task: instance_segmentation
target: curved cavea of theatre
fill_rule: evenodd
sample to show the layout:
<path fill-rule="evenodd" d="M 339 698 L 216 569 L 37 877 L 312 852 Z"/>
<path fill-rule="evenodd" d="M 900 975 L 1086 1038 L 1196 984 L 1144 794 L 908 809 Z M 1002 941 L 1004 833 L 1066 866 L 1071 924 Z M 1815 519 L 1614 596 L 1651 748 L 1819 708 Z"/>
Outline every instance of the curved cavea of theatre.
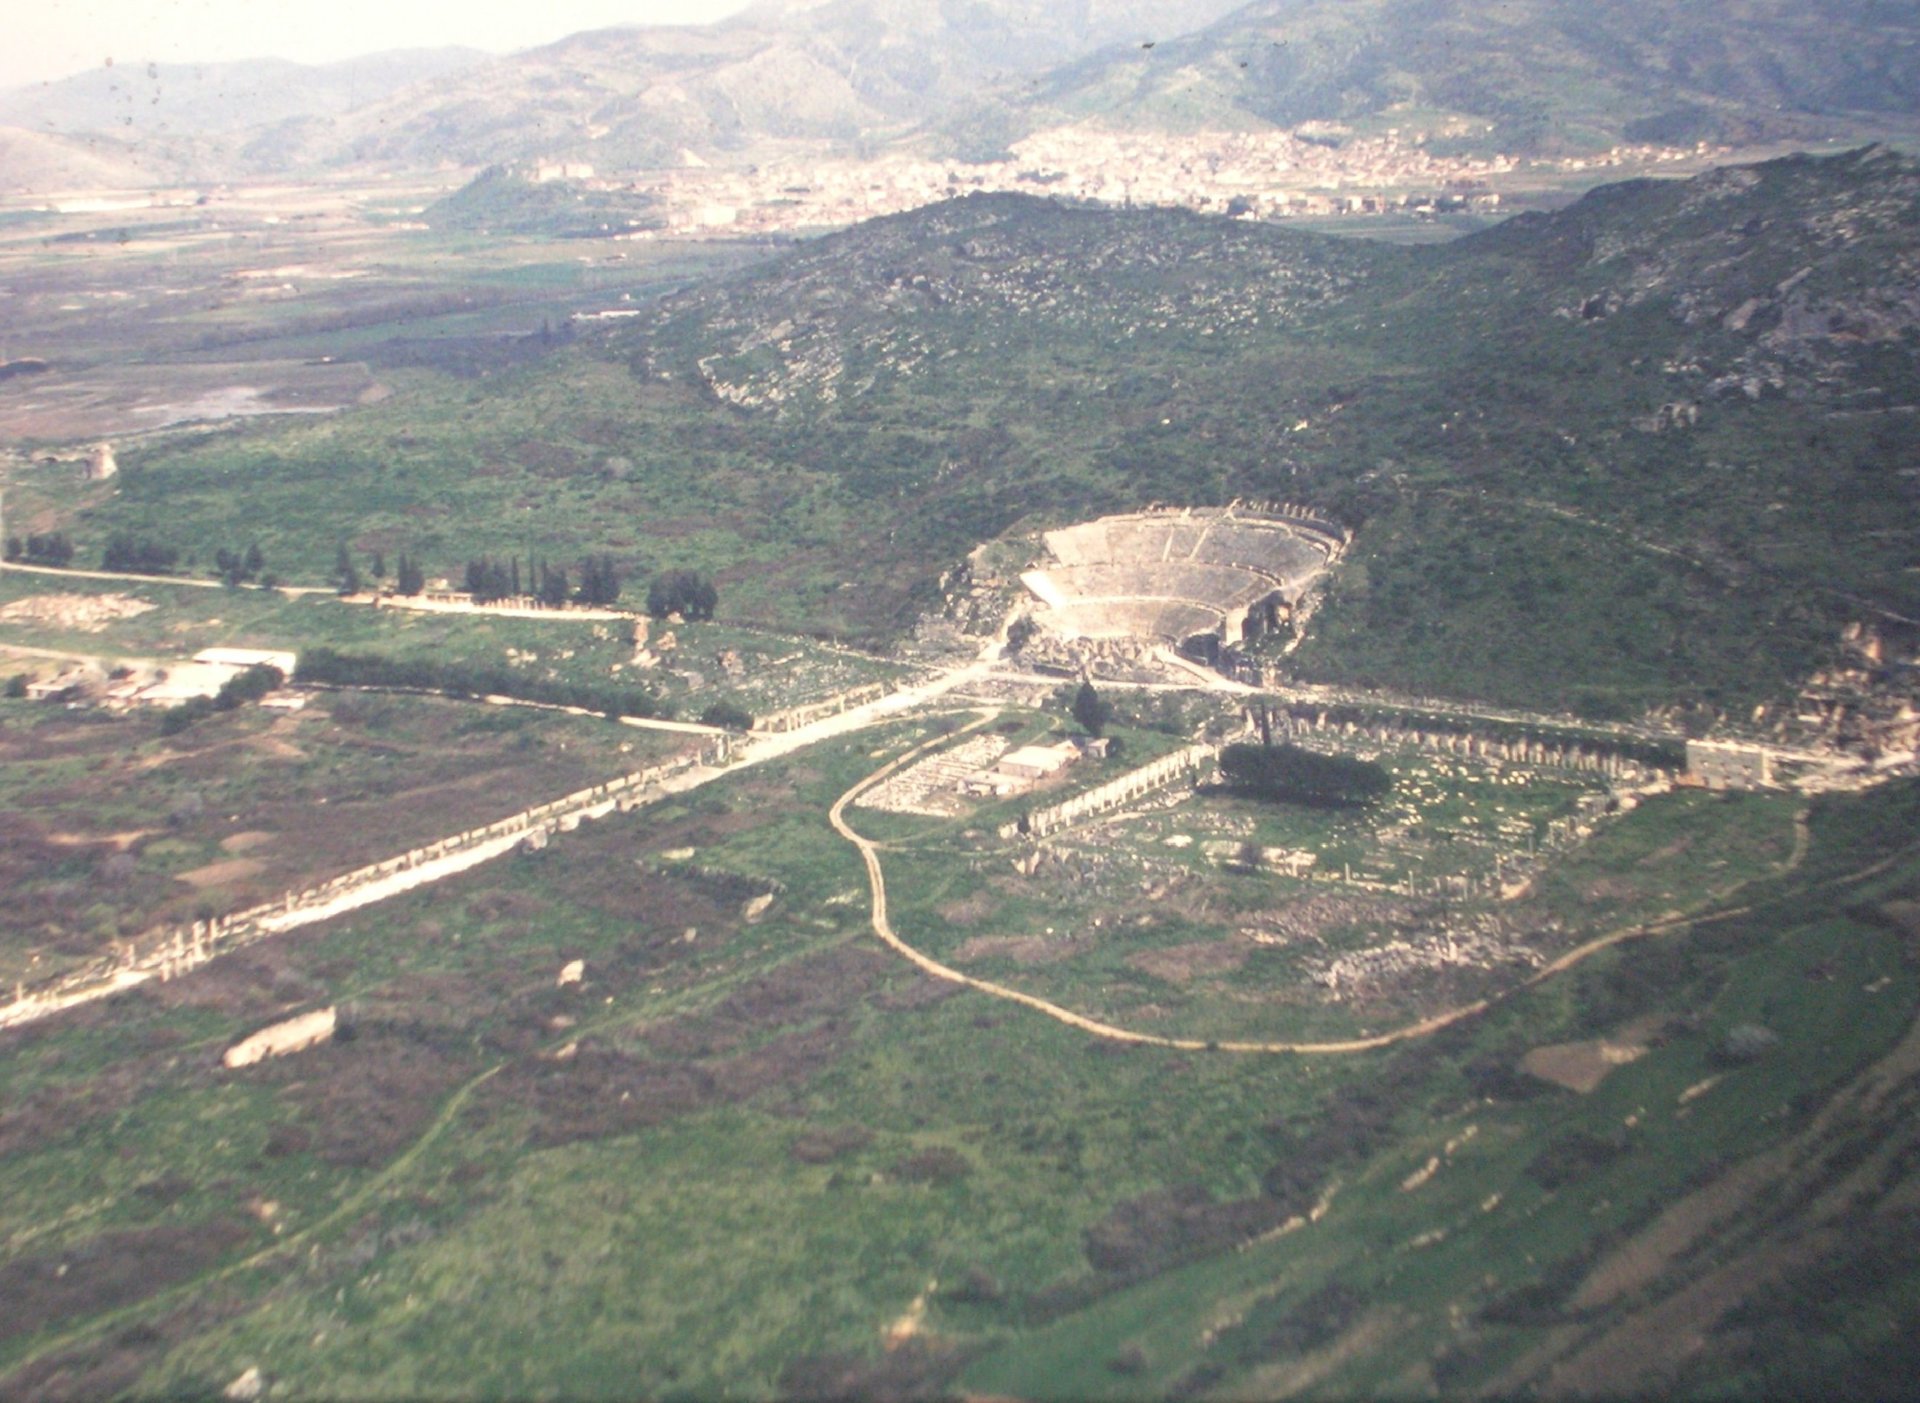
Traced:
<path fill-rule="evenodd" d="M 1279 626 L 1345 547 L 1347 532 L 1301 509 L 1284 505 L 1234 506 L 1223 508 L 1157 509 L 1103 518 L 1044 534 L 1047 557 L 1020 577 L 1036 604 L 1031 616 L 1044 635 L 1068 644 L 1125 640 L 1149 646 L 1172 646 L 1192 656 L 1209 658 Z"/>

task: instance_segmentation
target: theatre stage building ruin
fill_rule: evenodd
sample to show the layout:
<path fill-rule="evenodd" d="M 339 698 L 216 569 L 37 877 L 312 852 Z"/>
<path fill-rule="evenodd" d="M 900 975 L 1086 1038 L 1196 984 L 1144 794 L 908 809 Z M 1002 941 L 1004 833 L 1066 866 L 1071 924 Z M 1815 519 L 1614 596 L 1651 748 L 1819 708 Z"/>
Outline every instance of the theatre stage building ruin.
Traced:
<path fill-rule="evenodd" d="M 1295 507 L 1156 510 L 1104 518 L 1044 534 L 1047 557 L 1020 577 L 1037 606 L 1031 613 L 1045 651 L 1052 644 L 1081 659 L 1144 660 L 1156 648 L 1173 648 L 1190 658 L 1214 664 L 1252 639 L 1284 626 L 1310 585 L 1336 560 L 1347 542 L 1346 532 Z"/>

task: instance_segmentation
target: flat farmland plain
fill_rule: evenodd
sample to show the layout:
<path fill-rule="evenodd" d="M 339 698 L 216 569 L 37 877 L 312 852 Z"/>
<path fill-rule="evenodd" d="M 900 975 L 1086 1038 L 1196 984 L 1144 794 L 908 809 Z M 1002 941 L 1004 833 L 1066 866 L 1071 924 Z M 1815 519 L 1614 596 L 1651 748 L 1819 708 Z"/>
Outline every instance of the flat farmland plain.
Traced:
<path fill-rule="evenodd" d="M 0 702 L 0 883 L 10 894 L 0 911 L 0 980 L 41 980 L 162 924 L 227 913 L 500 818 L 669 757 L 695 739 L 616 726 L 605 721 L 404 696 L 325 694 L 293 714 L 256 709 L 214 714 L 177 735 L 164 736 L 154 712 L 118 717 L 18 701 Z"/>

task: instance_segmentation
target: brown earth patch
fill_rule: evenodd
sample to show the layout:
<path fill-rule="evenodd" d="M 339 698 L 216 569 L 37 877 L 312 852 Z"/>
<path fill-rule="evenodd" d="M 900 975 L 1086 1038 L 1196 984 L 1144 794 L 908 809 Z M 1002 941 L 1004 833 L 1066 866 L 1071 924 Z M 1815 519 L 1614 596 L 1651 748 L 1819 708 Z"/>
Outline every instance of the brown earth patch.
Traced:
<path fill-rule="evenodd" d="M 20 1339 L 60 1322 L 78 1320 L 150 1297 L 172 1284 L 191 1278 L 253 1236 L 254 1227 L 241 1219 L 218 1219 L 196 1224 L 173 1225 L 106 1234 L 65 1249 L 28 1256 L 0 1265 L 0 1298 L 7 1306 L 0 1314 L 0 1340 Z"/>
<path fill-rule="evenodd" d="M 1920 901 L 1910 900 L 1892 900 L 1881 904 L 1879 910 L 1902 934 L 1911 939 L 1920 940 Z"/>
<path fill-rule="evenodd" d="M 254 859 L 237 858 L 208 865 L 177 874 L 176 879 L 201 890 L 230 885 L 258 875 L 264 870 L 264 863 Z"/>
<path fill-rule="evenodd" d="M 94 1122 L 116 1115 L 139 1099 L 143 1081 L 138 1069 L 121 1064 L 82 1083 L 41 1087 L 0 1107 L 0 1160 L 17 1153 L 46 1147 L 82 1133 Z"/>
<path fill-rule="evenodd" d="M 997 909 L 998 903 L 983 891 L 977 891 L 965 897 L 943 903 L 936 908 L 937 914 L 950 925 L 964 927 L 976 925 L 987 918 Z"/>
<path fill-rule="evenodd" d="M 951 1383 L 981 1346 L 964 1346 L 918 1334 L 896 1342 L 873 1358 L 848 1352 L 798 1356 L 784 1368 L 778 1381 L 784 1396 L 793 1398 L 862 1399 L 877 1403 L 902 1403 L 906 1400 L 948 1396 Z"/>
<path fill-rule="evenodd" d="M 894 963 L 879 951 L 846 943 L 821 953 L 796 959 L 740 986 L 707 1013 L 674 1020 L 646 1032 L 646 1043 L 661 1054 L 700 1057 L 737 1048 L 761 1032 L 846 1013 L 890 971 Z"/>
<path fill-rule="evenodd" d="M 714 1086 L 728 1101 L 743 1101 L 770 1089 L 806 1082 L 836 1060 L 852 1038 L 851 1026 L 840 1019 L 830 1019 L 810 1028 L 784 1034 L 752 1051 L 718 1063 L 713 1066 Z"/>
<path fill-rule="evenodd" d="M 1520 1071 L 1581 1094 L 1591 1093 L 1616 1068 L 1637 1060 L 1650 1050 L 1650 1045 L 1663 1031 L 1668 1020 L 1657 1014 L 1624 1025 L 1612 1037 L 1532 1048 L 1520 1061 Z"/>
<path fill-rule="evenodd" d="M 1393 1333 L 1405 1323 L 1395 1311 L 1380 1311 L 1368 1315 L 1325 1347 L 1313 1349 L 1281 1363 L 1264 1366 L 1235 1387 L 1249 1397 L 1284 1397 L 1297 1395 L 1320 1383 L 1345 1365 L 1389 1346 Z"/>
<path fill-rule="evenodd" d="M 1224 1249 L 1279 1224 L 1287 1214 L 1279 1200 L 1268 1197 L 1215 1201 L 1202 1187 L 1189 1185 L 1157 1190 L 1120 1203 L 1086 1231 L 1084 1241 L 1087 1260 L 1100 1273 L 1136 1281 Z"/>
<path fill-rule="evenodd" d="M 1170 983 L 1185 985 L 1197 977 L 1221 974 L 1239 969 L 1248 959 L 1249 949 L 1239 941 L 1215 940 L 1137 952 L 1126 959 L 1128 965 Z"/>
<path fill-rule="evenodd" d="M 963 986 L 951 981 L 934 978 L 928 975 L 917 973 L 905 980 L 896 979 L 892 985 L 871 999 L 875 1006 L 890 1012 L 906 1012 L 932 1007 L 963 992 Z"/>
<path fill-rule="evenodd" d="M 852 1037 L 850 1025 L 840 1020 L 829 1020 L 814 1027 L 785 1034 L 749 1052 L 726 1058 L 656 1061 L 613 1050 L 583 1046 L 567 1060 L 524 1060 L 488 1086 L 489 1098 L 518 1105 L 534 1118 L 529 1142 L 541 1148 L 629 1133 L 712 1107 L 743 1102 L 763 1092 L 808 1080 L 838 1057 Z"/>
<path fill-rule="evenodd" d="M 275 759 L 294 761 L 303 761 L 309 758 L 308 752 L 286 740 L 274 735 L 260 735 L 251 738 L 247 743 L 251 749 Z"/>
<path fill-rule="evenodd" d="M 815 1165 L 828 1163 L 865 1148 L 873 1141 L 873 1133 L 865 1127 L 856 1125 L 806 1130 L 795 1136 L 789 1146 L 789 1156 L 796 1162 Z"/>
<path fill-rule="evenodd" d="M 599 913 L 625 922 L 644 921 L 646 925 L 678 937 L 689 926 L 704 932 L 738 923 L 738 903 L 676 875 L 649 871 L 630 862 L 614 863 L 596 873 L 591 867 L 580 871 L 580 883 L 570 884 L 569 899 Z M 572 852 L 566 852 L 570 878 L 575 870 Z"/>
<path fill-rule="evenodd" d="M 317 996 L 322 990 L 300 970 L 289 947 L 268 941 L 226 955 L 199 968 L 189 977 L 146 986 L 145 995 L 164 1008 L 199 1008 L 216 1010 L 248 1024 L 276 1019 L 288 1006 Z"/>
<path fill-rule="evenodd" d="M 341 1167 L 371 1167 L 382 1164 L 415 1142 L 432 1121 L 445 1097 L 474 1071 L 471 1061 L 448 1050 L 411 1038 L 407 1029 L 359 1026 L 350 1038 L 326 1044 L 295 1060 L 261 1062 L 233 1076 L 280 1084 L 282 1098 L 296 1109 L 300 1123 L 312 1137 L 313 1152 L 329 1164 Z"/>
<path fill-rule="evenodd" d="M 1062 962 L 1078 954 L 1079 950 L 1068 940 L 1042 936 L 976 936 L 968 939 L 954 953 L 955 962 L 961 963 L 1000 958 L 1024 965 L 1041 965 Z"/>
<path fill-rule="evenodd" d="M 105 1339 L 47 1359 L 37 1360 L 13 1376 L 0 1378 L 0 1396 L 36 1399 L 36 1403 L 89 1403 L 93 1400 L 135 1395 L 137 1380 L 163 1356 L 169 1343 L 162 1333 L 144 1324 L 136 1324 Z"/>
<path fill-rule="evenodd" d="M 233 854 L 247 852 L 274 841 L 278 835 L 264 831 L 254 830 L 235 833 L 221 840 L 220 847 L 223 852 Z"/>
<path fill-rule="evenodd" d="M 805 1083 L 840 1057 L 853 1035 L 848 1013 L 893 967 L 882 953 L 848 944 L 797 959 L 742 984 L 705 1013 L 672 1020 L 643 1032 L 651 1057 L 583 1041 L 567 1058 L 544 1057 L 532 1045 L 519 1049 L 516 1063 L 486 1087 L 485 1103 L 517 1106 L 532 1119 L 531 1142 L 545 1146 L 627 1133 L 710 1107 L 746 1101 L 768 1091 Z"/>

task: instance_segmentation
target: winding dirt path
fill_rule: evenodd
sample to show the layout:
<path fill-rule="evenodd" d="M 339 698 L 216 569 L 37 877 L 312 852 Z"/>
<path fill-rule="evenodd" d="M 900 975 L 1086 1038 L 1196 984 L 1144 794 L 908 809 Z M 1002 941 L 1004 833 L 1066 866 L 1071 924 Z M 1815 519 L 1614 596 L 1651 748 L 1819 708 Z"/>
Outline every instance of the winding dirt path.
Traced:
<path fill-rule="evenodd" d="M 1372 1051 L 1428 1036 L 1486 1011 L 1496 1003 L 1570 969 L 1599 952 L 1626 941 L 1665 933 L 1707 920 L 1720 920 L 1744 914 L 1750 907 L 1731 907 L 1671 916 L 1616 929 L 1565 952 L 1510 989 L 1383 1033 L 1345 1040 L 1312 1041 L 1206 1040 L 1144 1033 L 1083 1015 L 1056 1003 L 997 982 L 972 976 L 932 958 L 906 942 L 893 928 L 888 917 L 885 879 L 880 857 L 882 845 L 857 833 L 846 820 L 846 810 L 861 794 L 926 754 L 988 724 L 1001 713 L 994 708 L 958 731 L 932 739 L 900 755 L 844 792 L 828 812 L 829 823 L 861 853 L 871 889 L 871 927 L 882 942 L 932 977 L 1022 1005 L 1066 1025 L 1109 1041 L 1187 1051 L 1214 1051 L 1245 1054 L 1339 1055 Z M 1794 815 L 1795 841 L 1791 854 L 1770 876 L 1786 875 L 1801 865 L 1809 846 L 1805 809 Z M 1707 898 L 1707 903 L 1722 901 L 1749 883 L 1743 882 Z"/>

